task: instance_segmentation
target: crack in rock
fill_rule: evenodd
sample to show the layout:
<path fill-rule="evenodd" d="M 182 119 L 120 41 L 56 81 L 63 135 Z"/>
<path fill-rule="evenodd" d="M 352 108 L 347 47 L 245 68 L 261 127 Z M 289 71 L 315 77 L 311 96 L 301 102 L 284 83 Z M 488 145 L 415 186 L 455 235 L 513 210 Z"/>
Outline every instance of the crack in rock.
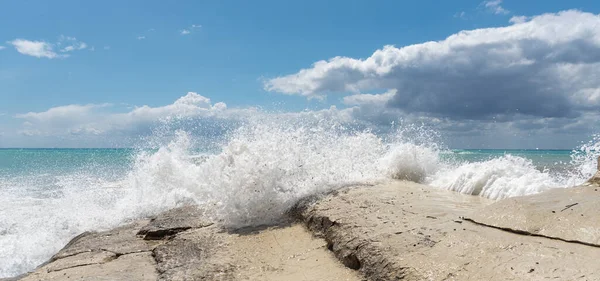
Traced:
<path fill-rule="evenodd" d="M 492 228 L 520 235 L 538 237 L 570 243 L 579 244 L 596 248 L 600 248 L 600 245 L 592 243 L 576 240 L 571 240 L 558 237 L 550 236 L 539 234 L 534 233 L 523 230 L 516 229 L 505 227 L 503 227 L 482 223 L 470 218 L 464 217 L 463 220 L 468 221 L 472 223 L 480 226 Z"/>

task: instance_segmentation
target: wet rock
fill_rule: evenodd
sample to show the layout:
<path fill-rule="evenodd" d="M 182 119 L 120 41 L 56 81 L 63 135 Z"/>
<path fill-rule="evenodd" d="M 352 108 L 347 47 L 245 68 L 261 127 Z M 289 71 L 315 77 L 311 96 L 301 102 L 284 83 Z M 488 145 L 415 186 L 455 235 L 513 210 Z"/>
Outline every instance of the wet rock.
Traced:
<path fill-rule="evenodd" d="M 180 232 L 195 228 L 200 228 L 212 225 L 213 223 L 205 219 L 204 213 L 197 206 L 186 206 L 177 208 L 163 213 L 150 221 L 147 225 L 140 229 L 137 235 L 141 236 L 146 240 L 157 240 L 166 238 L 174 235 Z"/>
<path fill-rule="evenodd" d="M 107 231 L 101 232 L 87 232 L 80 235 L 71 240 L 64 248 L 51 258 L 50 262 L 59 259 L 85 252 L 91 252 L 106 251 L 114 253 L 118 255 L 147 251 L 152 250 L 156 244 L 136 238 L 135 234 L 150 221 L 146 220 L 141 220 L 130 224 Z"/>
<path fill-rule="evenodd" d="M 231 261 L 232 256 L 228 252 L 225 242 L 225 233 L 220 233 L 217 228 L 211 227 L 192 230 L 182 233 L 166 243 L 157 247 L 152 251 L 157 263 L 157 269 L 159 273 L 159 280 L 235 280 L 234 275 L 234 267 Z"/>
<path fill-rule="evenodd" d="M 158 276 L 155 267 L 155 261 L 150 252 L 158 243 L 145 241 L 134 235 L 150 220 L 141 220 L 130 224 L 107 231 L 99 232 L 86 232 L 73 238 L 69 243 L 46 263 L 37 268 L 34 272 L 25 276 L 20 280 L 156 280 Z"/>

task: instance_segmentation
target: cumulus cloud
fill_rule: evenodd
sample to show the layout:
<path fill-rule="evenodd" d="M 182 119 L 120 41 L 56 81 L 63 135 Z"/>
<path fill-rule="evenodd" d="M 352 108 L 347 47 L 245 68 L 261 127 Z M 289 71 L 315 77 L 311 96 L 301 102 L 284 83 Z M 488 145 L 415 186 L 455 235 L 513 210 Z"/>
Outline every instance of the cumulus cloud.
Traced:
<path fill-rule="evenodd" d="M 528 19 L 528 17 L 524 16 L 513 16 L 509 21 L 510 23 L 517 24 L 523 23 L 527 21 Z"/>
<path fill-rule="evenodd" d="M 359 94 L 355 95 L 347 96 L 343 98 L 343 103 L 347 105 L 372 105 L 383 106 L 389 101 L 393 98 L 397 91 L 395 90 L 391 90 L 383 94 Z"/>
<path fill-rule="evenodd" d="M 169 104 L 162 106 L 141 106 L 127 109 L 111 104 L 66 105 L 54 107 L 42 112 L 30 112 L 13 116 L 23 121 L 17 132 L 21 136 L 21 141 L 14 141 L 18 136 L 10 132 L 5 140 L 13 139 L 12 146 L 32 145 L 59 146 L 71 147 L 128 146 L 138 143 L 140 139 L 144 145 L 154 145 L 146 137 L 155 138 L 158 129 L 158 137 L 181 128 L 192 134 L 206 136 L 198 139 L 203 147 L 218 146 L 219 140 L 227 136 L 227 132 L 251 121 L 266 125 L 283 122 L 289 126 L 310 126 L 314 123 L 330 122 L 358 129 L 365 128 L 377 133 L 386 133 L 395 128 L 413 124 L 432 128 L 442 134 L 446 139 L 446 144 L 452 147 L 519 147 L 538 147 L 563 148 L 577 145 L 577 141 L 586 139 L 600 122 L 597 114 L 586 113 L 575 121 L 565 118 L 537 118 L 525 115 L 514 121 L 482 122 L 475 120 L 454 120 L 443 117 L 430 117 L 404 111 L 385 105 L 396 92 L 392 90 L 381 94 L 358 94 L 346 97 L 343 102 L 351 107 L 339 109 L 335 106 L 320 110 L 306 110 L 298 112 L 284 112 L 270 113 L 261 111 L 255 108 L 228 108 L 224 103 L 218 102 L 214 103 L 204 96 L 191 92 Z M 520 140 L 513 145 L 508 145 L 516 138 Z"/>
<path fill-rule="evenodd" d="M 15 117 L 27 120 L 34 121 L 54 122 L 59 121 L 72 119 L 74 117 L 79 118 L 83 116 L 88 114 L 92 109 L 102 107 L 109 106 L 110 104 L 95 105 L 95 104 L 82 105 L 72 104 L 74 105 L 69 105 L 54 107 L 42 112 L 31 112 L 23 114 L 17 114 Z"/>
<path fill-rule="evenodd" d="M 154 107 L 146 106 L 137 107 L 128 113 L 116 115 L 117 119 L 124 120 L 130 120 L 132 123 L 144 121 L 152 121 L 164 118 L 182 118 L 196 116 L 213 116 L 224 111 L 228 108 L 225 103 L 220 102 L 212 104 L 209 98 L 207 98 L 194 92 L 190 92 L 178 99 L 172 104 L 160 107 Z"/>
<path fill-rule="evenodd" d="M 500 14 L 505 15 L 510 13 L 511 12 L 505 9 L 501 6 L 502 0 L 491 0 L 489 1 L 484 1 L 482 4 L 487 10 L 495 14 Z"/>
<path fill-rule="evenodd" d="M 39 58 L 47 58 L 51 59 L 55 58 L 62 57 L 62 56 L 58 54 L 53 50 L 53 46 L 49 43 L 44 41 L 31 41 L 23 39 L 16 39 L 6 43 L 13 45 L 17 51 L 22 54 Z"/>
<path fill-rule="evenodd" d="M 417 113 L 431 117 L 459 120 L 500 120 L 507 122 L 519 116 L 529 116 L 545 118 L 573 118 L 600 108 L 600 19 L 598 15 L 571 10 L 553 14 L 548 14 L 532 17 L 527 21 L 500 28 L 487 28 L 459 32 L 441 41 L 424 43 L 402 47 L 386 46 L 365 59 L 338 57 L 314 63 L 311 68 L 301 70 L 294 74 L 273 78 L 265 82 L 265 90 L 288 94 L 296 94 L 308 97 L 321 96 L 333 93 L 356 93 L 378 89 L 393 89 L 397 92 L 385 105 L 413 114 Z"/>
<path fill-rule="evenodd" d="M 136 39 L 139 40 L 143 40 L 147 38 L 144 36 L 137 36 Z"/>
<path fill-rule="evenodd" d="M 67 58 L 69 55 L 65 53 L 86 49 L 88 45 L 84 42 L 79 41 L 75 38 L 61 35 L 56 43 L 51 43 L 44 41 L 32 41 L 24 39 L 15 39 L 6 43 L 13 45 L 18 52 L 22 54 L 39 58 L 46 58 L 50 59 L 59 58 Z M 58 52 L 54 50 L 57 48 Z"/>
<path fill-rule="evenodd" d="M 86 124 L 93 123 L 98 121 L 99 114 L 98 110 L 111 106 L 110 104 L 94 104 L 80 105 L 74 104 L 72 105 L 67 105 L 54 107 L 42 112 L 31 112 L 23 114 L 16 114 L 16 118 L 24 120 L 23 126 L 26 128 L 19 133 L 29 136 L 36 135 L 50 135 L 54 133 L 60 133 L 64 130 L 68 130 Z"/>
<path fill-rule="evenodd" d="M 21 133 L 27 135 L 60 135 L 69 134 L 73 135 L 88 134 L 97 135 L 115 132 L 134 131 L 139 131 L 141 126 L 145 128 L 157 122 L 193 117 L 213 117 L 226 116 L 236 110 L 227 112 L 226 104 L 219 102 L 214 104 L 207 98 L 190 91 L 188 94 L 178 99 L 173 104 L 157 107 L 151 107 L 146 105 L 134 108 L 127 112 L 112 112 L 113 104 L 107 104 L 69 105 L 54 107 L 42 112 L 31 112 L 14 116 L 24 121 Z"/>

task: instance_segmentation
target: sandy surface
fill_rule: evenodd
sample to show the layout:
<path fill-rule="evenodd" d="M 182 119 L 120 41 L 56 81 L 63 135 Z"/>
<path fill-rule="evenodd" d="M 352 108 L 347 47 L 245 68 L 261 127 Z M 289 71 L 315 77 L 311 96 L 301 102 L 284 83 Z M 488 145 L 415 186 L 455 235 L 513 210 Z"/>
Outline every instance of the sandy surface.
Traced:
<path fill-rule="evenodd" d="M 327 248 L 326 242 L 322 239 L 315 238 L 301 225 L 297 224 L 288 227 L 276 228 L 271 228 L 258 233 L 233 237 L 230 242 L 231 249 L 236 253 L 239 264 L 248 280 L 271 280 L 276 281 L 283 280 L 303 281 L 314 280 L 347 281 L 362 280 L 357 272 L 343 266 Z"/>

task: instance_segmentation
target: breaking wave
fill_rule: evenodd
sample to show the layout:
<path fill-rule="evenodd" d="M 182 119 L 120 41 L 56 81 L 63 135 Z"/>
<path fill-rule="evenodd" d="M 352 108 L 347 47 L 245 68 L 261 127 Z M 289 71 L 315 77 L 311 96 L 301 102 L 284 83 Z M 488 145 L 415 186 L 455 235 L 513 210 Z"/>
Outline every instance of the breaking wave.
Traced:
<path fill-rule="evenodd" d="M 589 178 L 596 170 L 596 156 L 600 143 L 597 138 L 573 152 L 569 171 L 558 173 L 538 167 L 528 158 L 507 154 L 480 161 L 465 161 L 459 155 L 470 155 L 464 151 L 457 153 L 445 148 L 436 132 L 419 127 L 401 126 L 390 133 L 382 134 L 332 121 L 315 120 L 275 121 L 256 120 L 245 122 L 219 139 L 217 149 L 207 150 L 197 144 L 211 142 L 195 132 L 178 130 L 169 137 L 161 133 L 161 139 L 168 139 L 165 144 L 151 150 L 141 149 L 134 153 L 127 165 L 113 168 L 127 170 L 118 176 L 84 172 L 49 174 L 51 184 L 36 181 L 41 176 L 35 173 L 28 177 L 0 177 L 0 205 L 3 219 L 0 223 L 0 277 L 12 276 L 30 270 L 47 259 L 74 236 L 84 231 L 109 228 L 133 219 L 152 215 L 176 206 L 193 202 L 202 207 L 206 213 L 226 227 L 239 227 L 274 223 L 281 219 L 284 213 L 301 198 L 354 184 L 379 183 L 396 179 L 413 181 L 448 190 L 495 199 L 536 193 L 551 188 L 577 185 Z"/>

